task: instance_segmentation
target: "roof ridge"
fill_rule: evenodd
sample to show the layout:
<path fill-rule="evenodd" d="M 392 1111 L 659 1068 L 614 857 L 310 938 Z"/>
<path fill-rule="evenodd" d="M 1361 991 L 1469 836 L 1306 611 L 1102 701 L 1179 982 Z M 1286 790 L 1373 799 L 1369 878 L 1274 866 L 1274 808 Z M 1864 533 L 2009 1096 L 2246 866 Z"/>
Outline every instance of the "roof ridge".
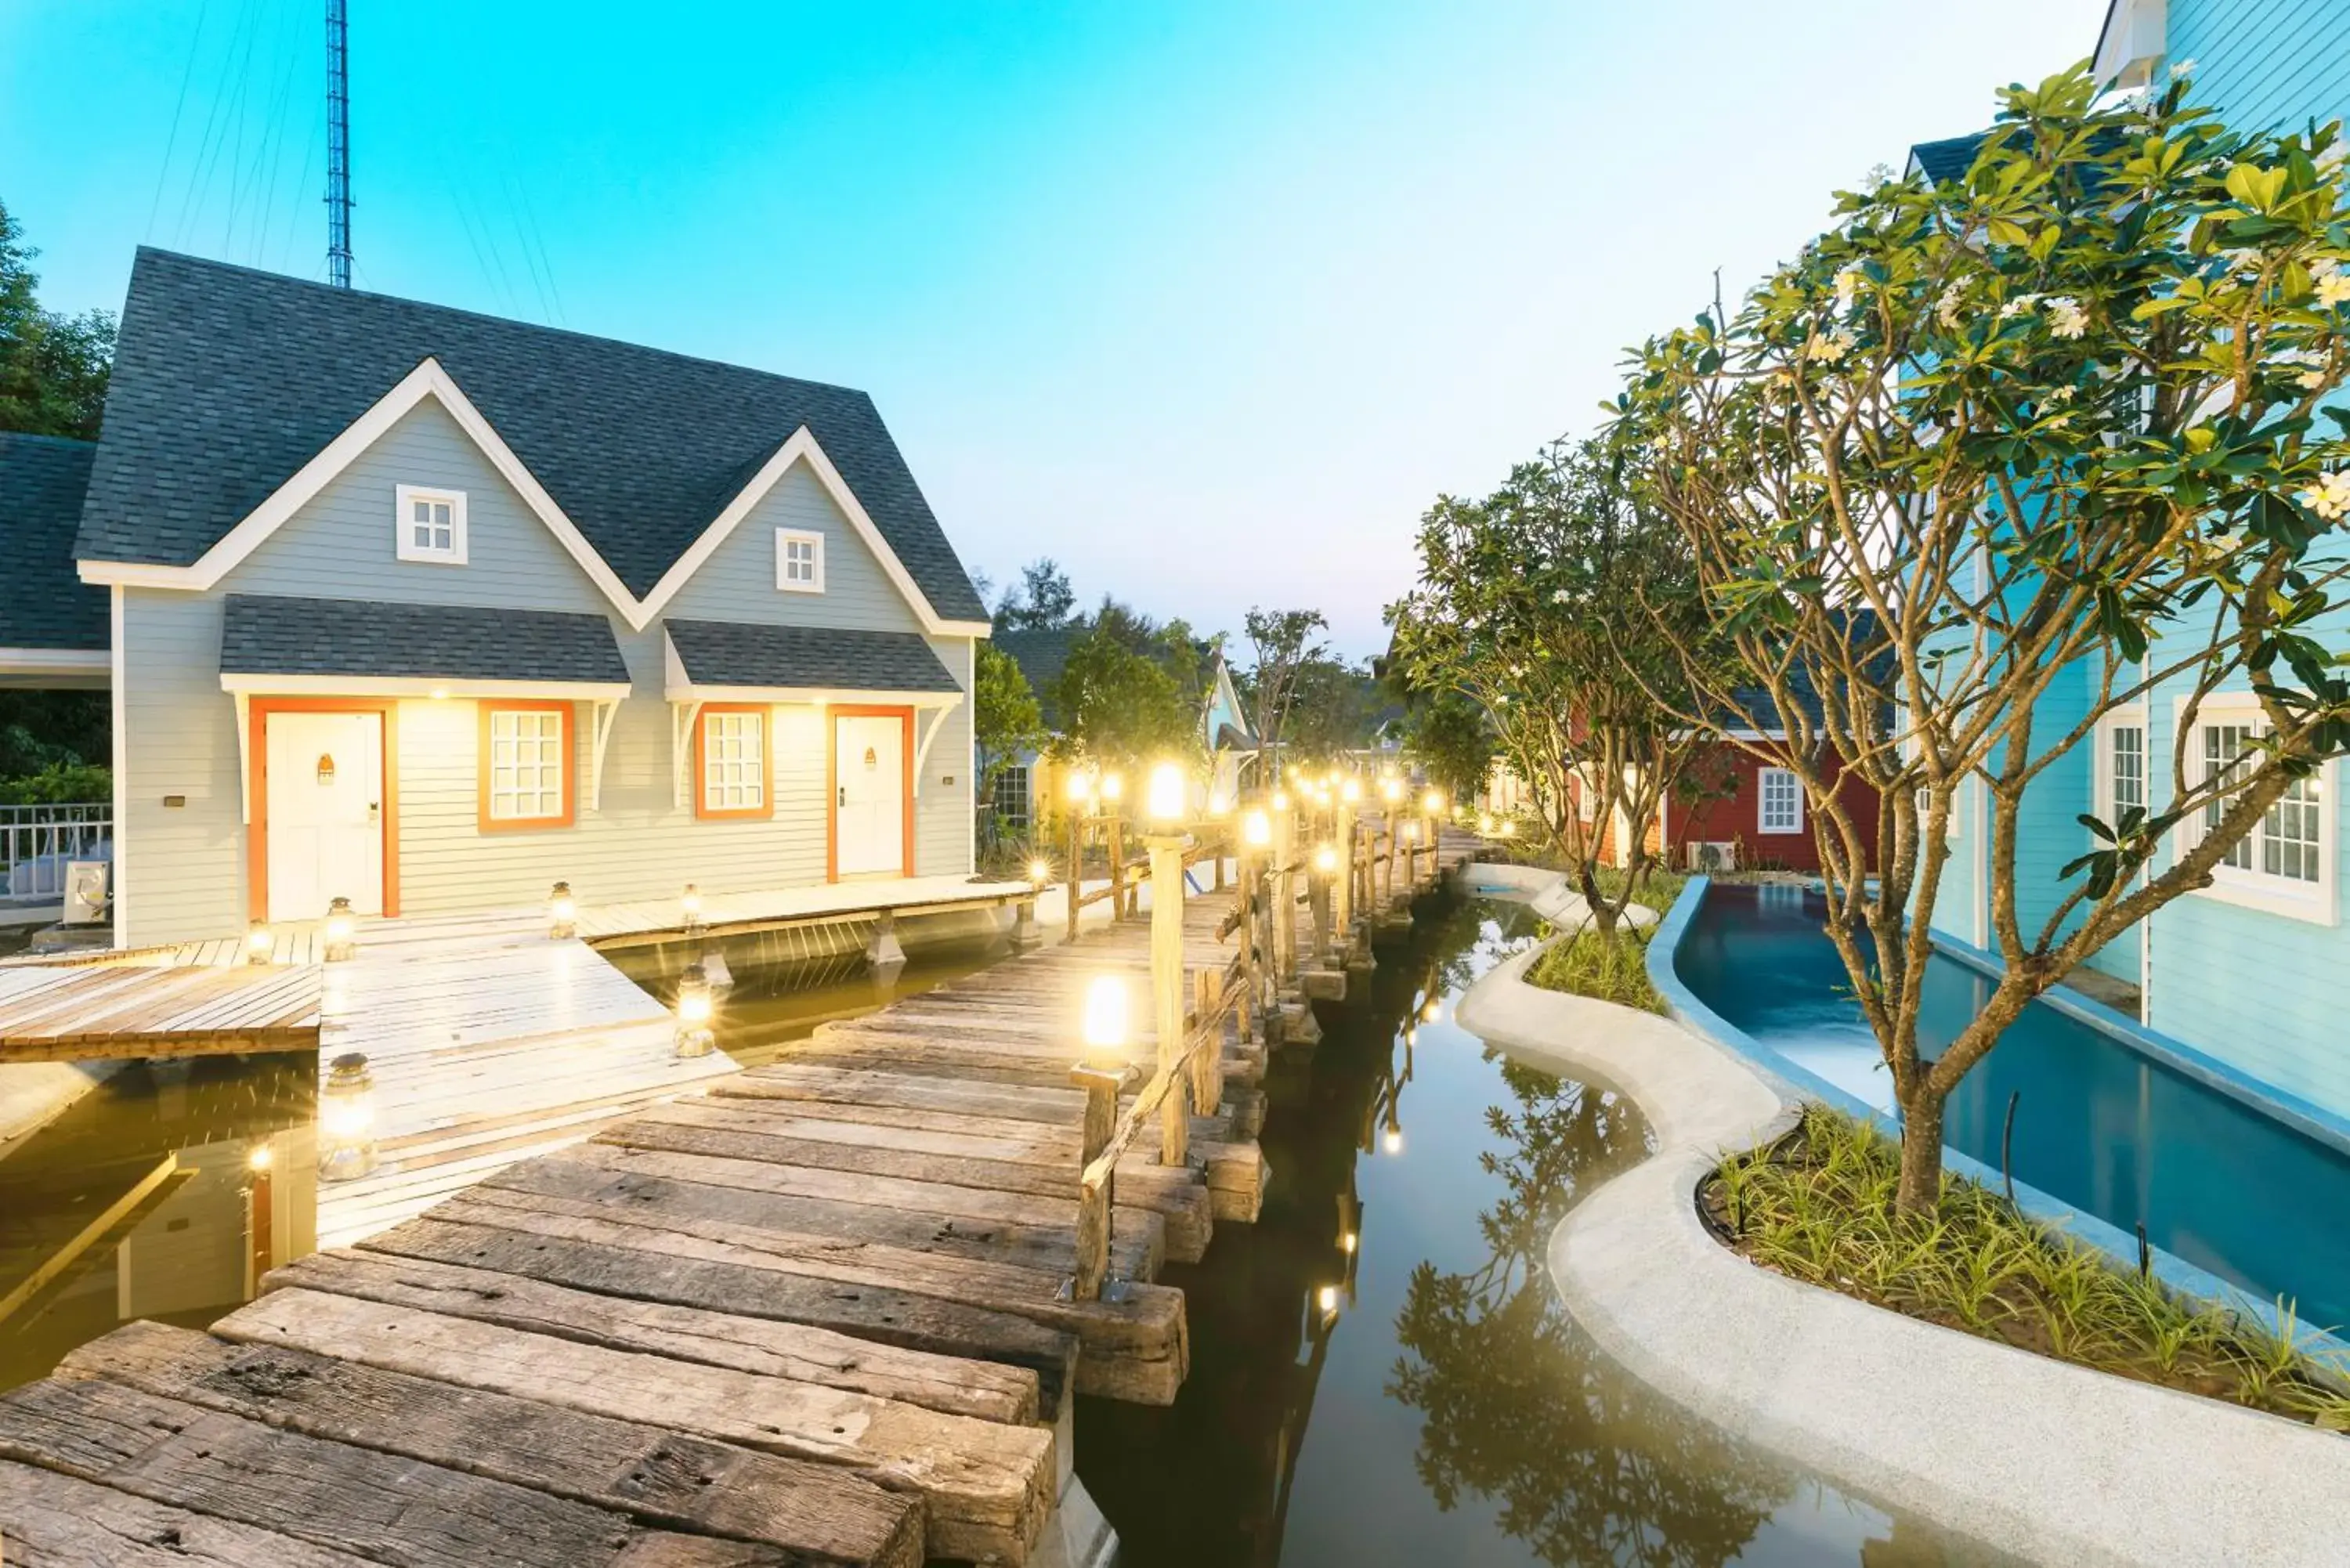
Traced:
<path fill-rule="evenodd" d="M 373 289 L 341 289 L 317 280 L 141 244 L 135 248 L 134 262 L 145 255 L 213 270 L 235 273 L 335 296 L 350 295 L 493 323 L 498 326 L 609 346 L 688 364 L 758 376 L 794 386 L 839 393 L 872 401 L 868 391 L 844 384 L 797 377 L 752 365 L 692 354 L 630 339 L 551 325 Z"/>

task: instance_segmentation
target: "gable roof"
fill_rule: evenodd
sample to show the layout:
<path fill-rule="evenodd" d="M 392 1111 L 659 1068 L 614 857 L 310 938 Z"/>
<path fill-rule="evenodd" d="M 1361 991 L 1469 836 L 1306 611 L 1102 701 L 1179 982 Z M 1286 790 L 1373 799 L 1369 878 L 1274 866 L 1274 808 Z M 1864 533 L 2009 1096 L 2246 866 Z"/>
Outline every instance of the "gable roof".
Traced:
<path fill-rule="evenodd" d="M 435 360 L 629 592 L 643 600 L 804 426 L 941 620 L 984 622 L 987 613 L 869 398 L 865 393 L 598 337 L 375 294 L 352 291 L 142 247 L 138 253 L 122 317 L 103 428 L 74 551 L 80 560 L 190 566 L 424 361 Z"/>
<path fill-rule="evenodd" d="M 1076 641 L 1089 634 L 1090 628 L 1081 623 L 1059 628 L 1035 628 L 996 633 L 992 641 L 1015 660 L 1037 698 L 1046 729 L 1057 732 L 1059 728 L 1055 692 Z"/>
<path fill-rule="evenodd" d="M 957 693 L 962 689 L 923 638 L 914 633 L 667 618 L 662 622 L 686 679 L 694 686 L 727 688 Z"/>
<path fill-rule="evenodd" d="M 593 614 L 235 594 L 224 600 L 220 667 L 224 675 L 264 674 L 515 682 L 576 682 L 627 687 L 630 679 L 607 616 Z"/>
<path fill-rule="evenodd" d="M 0 648 L 105 649 L 110 645 L 109 593 L 102 587 L 82 584 L 75 571 L 72 545 L 96 451 L 96 443 L 59 437 L 0 431 Z"/>
<path fill-rule="evenodd" d="M 1965 177 L 1990 132 L 1979 131 L 1966 135 L 1915 144 L 1910 148 L 1910 169 L 1923 173 L 1930 184 L 1939 185 Z"/>

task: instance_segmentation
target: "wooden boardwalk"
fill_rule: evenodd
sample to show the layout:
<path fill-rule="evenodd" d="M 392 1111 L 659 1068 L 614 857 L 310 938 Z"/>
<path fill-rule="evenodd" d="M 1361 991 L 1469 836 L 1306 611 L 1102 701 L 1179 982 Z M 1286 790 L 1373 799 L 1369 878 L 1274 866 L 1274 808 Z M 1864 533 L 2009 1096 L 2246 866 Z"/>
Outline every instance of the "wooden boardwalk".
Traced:
<path fill-rule="evenodd" d="M 203 1332 L 139 1323 L 79 1349 L 50 1378 L 0 1396 L 0 1524 L 15 1563 L 384 1564 L 647 1568 L 1030 1560 L 1069 1480 L 1072 1395 L 1169 1403 L 1189 1369 L 1182 1293 L 1155 1282 L 1164 1262 L 1205 1253 L 1218 1226 L 1253 1220 L 1268 1177 L 1255 1143 L 1263 1051 L 1221 1009 L 1185 1033 L 1222 1050 L 1225 1093 L 1191 1117 L 1192 1160 L 1154 1165 L 1148 1133 L 1119 1164 L 1108 1229 L 1113 1289 L 1075 1293 L 1083 1095 L 1067 1085 L 1080 997 L 1096 974 L 1145 969 L 1148 929 L 1127 922 L 821 1030 L 786 1062 L 709 1084 L 707 1098 L 646 1108 L 577 1145 L 511 1164 L 417 1217 L 276 1272 L 266 1294 Z M 517 940 L 508 950 L 463 947 L 485 974 L 467 994 L 435 998 L 453 1053 L 484 1046 L 484 1084 L 501 1073 L 496 999 L 561 945 Z M 402 987 L 446 988 L 432 937 L 370 944 L 348 981 L 360 1016 Z M 1181 943 L 1188 966 L 1226 973 L 1228 893 L 1191 902 Z M 1128 1048 L 1139 1063 L 1159 1051 L 1147 1026 Z"/>
<path fill-rule="evenodd" d="M 286 969 L 261 966 L 225 970 L 32 965 L 0 968 L 0 1062 L 91 1060 L 148 1054 L 205 1055 L 317 1048 L 321 1033 L 322 973 L 315 963 Z"/>

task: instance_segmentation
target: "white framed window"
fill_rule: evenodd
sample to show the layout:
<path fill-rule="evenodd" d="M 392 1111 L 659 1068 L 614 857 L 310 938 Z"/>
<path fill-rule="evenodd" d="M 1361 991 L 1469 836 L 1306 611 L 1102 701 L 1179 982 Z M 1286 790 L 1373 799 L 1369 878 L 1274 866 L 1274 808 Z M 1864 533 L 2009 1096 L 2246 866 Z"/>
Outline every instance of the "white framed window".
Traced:
<path fill-rule="evenodd" d="M 2331 802 L 2334 766 L 2330 761 L 2293 784 L 2244 839 L 2230 846 L 2213 870 L 2211 886 L 2196 890 L 2199 896 L 2318 924 L 2334 925 L 2337 920 L 2334 877 L 2336 809 Z M 2189 754 L 2199 783 L 2208 783 L 2256 766 L 2267 721 L 2250 693 L 2223 693 L 2206 699 L 2194 718 Z M 2230 803 L 2224 798 L 2209 802 L 2187 826 L 2193 842 L 2225 817 Z"/>
<path fill-rule="evenodd" d="M 573 820 L 569 705 L 484 704 L 483 708 L 483 769 L 480 826 L 487 831 L 504 827 L 563 826 Z"/>
<path fill-rule="evenodd" d="M 401 484 L 395 487 L 396 559 L 403 561 L 463 565 L 467 556 L 466 493 L 459 491 Z"/>
<path fill-rule="evenodd" d="M 1801 832 L 1803 824 L 1803 792 L 1799 777 L 1791 770 L 1766 766 L 1758 770 L 1758 833 L 1769 835 L 1786 835 Z"/>
<path fill-rule="evenodd" d="M 781 592 L 822 593 L 825 586 L 824 535 L 818 532 L 779 528 L 776 532 L 776 587 Z"/>
<path fill-rule="evenodd" d="M 759 816 L 768 814 L 766 713 L 762 707 L 704 708 L 700 719 L 698 815 L 705 817 Z"/>
<path fill-rule="evenodd" d="M 1024 834 L 1031 828 L 1030 770 L 1025 763 L 1010 763 L 998 774 L 993 794 L 993 810 L 1007 831 Z"/>

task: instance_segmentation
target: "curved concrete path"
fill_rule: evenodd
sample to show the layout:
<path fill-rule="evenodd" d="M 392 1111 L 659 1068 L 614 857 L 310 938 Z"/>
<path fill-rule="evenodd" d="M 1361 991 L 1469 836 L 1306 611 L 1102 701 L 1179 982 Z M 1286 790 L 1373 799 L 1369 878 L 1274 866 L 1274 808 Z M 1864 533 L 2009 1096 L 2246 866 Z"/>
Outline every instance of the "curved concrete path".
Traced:
<path fill-rule="evenodd" d="M 2054 1564 L 2334 1564 L 2350 1562 L 2344 1512 L 2350 1501 L 2350 1439 L 2256 1412 L 2080 1368 L 1902 1316 L 1763 1270 L 1723 1248 L 1702 1226 L 1691 1195 L 1723 1150 L 1748 1147 L 1792 1125 L 1794 1110 L 1751 1067 L 1668 1019 L 1527 985 L 1528 951 L 1489 971 L 1456 1004 L 1457 1023 L 1514 1057 L 1567 1076 L 1591 1075 L 1631 1095 L 1655 1128 L 1658 1153 L 1585 1198 L 1555 1228 L 1547 1262 L 1565 1305 L 1612 1356 L 1669 1398 L 1724 1429 L 1853 1490 L 2007 1552 Z"/>

